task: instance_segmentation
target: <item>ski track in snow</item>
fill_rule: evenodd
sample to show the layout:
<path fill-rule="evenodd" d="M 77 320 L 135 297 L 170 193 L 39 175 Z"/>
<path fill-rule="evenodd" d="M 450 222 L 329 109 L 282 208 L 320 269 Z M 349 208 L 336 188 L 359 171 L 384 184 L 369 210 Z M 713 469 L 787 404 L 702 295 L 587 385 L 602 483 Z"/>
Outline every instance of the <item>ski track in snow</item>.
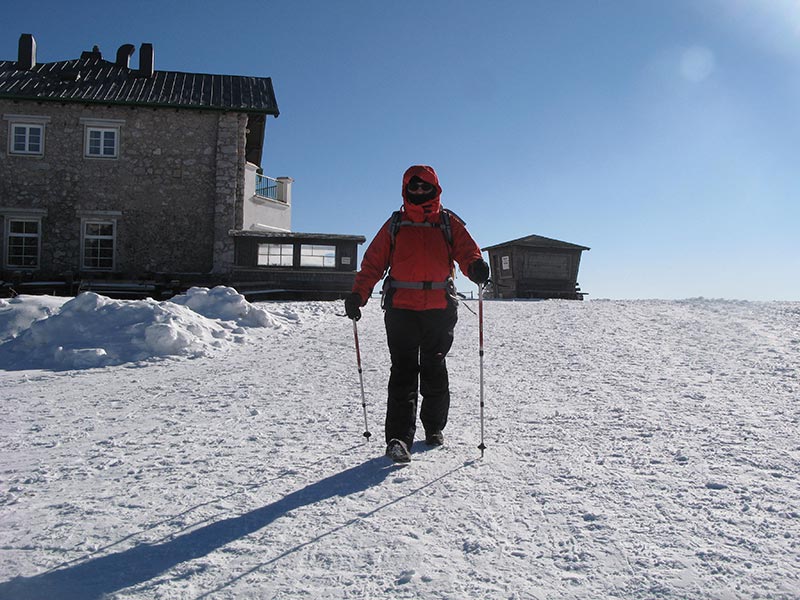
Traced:
<path fill-rule="evenodd" d="M 462 308 L 449 364 L 453 400 L 445 447 L 428 450 L 417 443 L 410 466 L 393 467 L 383 455 L 383 416 L 388 365 L 381 310 L 373 299 L 358 322 L 372 442 L 366 442 L 350 320 L 340 317 L 341 303 L 258 304 L 293 317 L 284 328 L 250 328 L 242 341 L 204 356 L 69 371 L 0 371 L 4 413 L 0 433 L 0 599 L 293 598 L 559 599 L 564 598 L 800 598 L 800 379 L 800 302 L 753 303 L 696 299 L 684 301 L 486 302 L 486 454 L 479 453 L 477 318 Z"/>

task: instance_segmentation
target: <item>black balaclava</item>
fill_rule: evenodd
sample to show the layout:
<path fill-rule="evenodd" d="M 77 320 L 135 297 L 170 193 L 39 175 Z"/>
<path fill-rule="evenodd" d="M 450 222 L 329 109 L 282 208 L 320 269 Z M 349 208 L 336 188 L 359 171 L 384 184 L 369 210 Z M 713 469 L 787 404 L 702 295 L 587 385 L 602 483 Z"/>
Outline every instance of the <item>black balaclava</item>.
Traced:
<path fill-rule="evenodd" d="M 419 205 L 423 204 L 436 197 L 440 192 L 434 184 L 430 192 L 423 194 L 414 194 L 406 193 L 405 196 L 407 200 L 413 204 Z M 429 183 L 414 175 L 409 181 L 409 185 L 413 186 L 420 183 L 424 184 Z"/>

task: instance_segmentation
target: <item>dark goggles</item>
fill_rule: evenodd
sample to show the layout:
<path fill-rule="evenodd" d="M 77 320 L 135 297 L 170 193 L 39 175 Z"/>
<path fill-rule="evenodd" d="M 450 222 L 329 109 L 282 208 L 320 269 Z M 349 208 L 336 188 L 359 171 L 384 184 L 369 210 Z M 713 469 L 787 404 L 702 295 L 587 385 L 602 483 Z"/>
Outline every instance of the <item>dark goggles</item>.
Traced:
<path fill-rule="evenodd" d="M 427 182 L 421 181 L 412 181 L 407 185 L 407 189 L 410 191 L 420 190 L 426 193 L 430 192 L 434 189 L 433 185 Z"/>

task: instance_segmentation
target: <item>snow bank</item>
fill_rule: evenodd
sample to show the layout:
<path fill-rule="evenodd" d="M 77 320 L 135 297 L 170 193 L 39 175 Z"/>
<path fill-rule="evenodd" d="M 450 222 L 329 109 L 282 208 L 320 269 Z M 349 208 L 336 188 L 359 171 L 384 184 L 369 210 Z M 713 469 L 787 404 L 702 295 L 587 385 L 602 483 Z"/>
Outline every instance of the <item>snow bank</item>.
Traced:
<path fill-rule="evenodd" d="M 29 328 L 34 321 L 46 318 L 57 312 L 67 299 L 62 297 L 21 295 L 11 299 L 0 299 L 0 344 L 16 336 L 22 331 Z"/>
<path fill-rule="evenodd" d="M 277 318 L 264 309 L 255 307 L 233 288 L 223 286 L 219 286 L 212 289 L 195 287 L 191 289 L 185 294 L 172 298 L 170 302 L 184 306 L 201 315 L 210 319 L 217 319 L 225 321 L 237 321 L 241 326 L 252 327 L 276 327 L 280 324 Z"/>
<path fill-rule="evenodd" d="M 62 298 L 25 296 L 0 303 L 0 360 L 0 368 L 9 369 L 43 368 L 58 369 L 81 369 L 113 365 L 171 356 L 198 357 L 242 340 L 250 327 L 280 328 L 286 323 L 286 319 L 254 306 L 232 288 L 220 286 L 210 290 L 206 288 L 192 288 L 187 293 L 163 302 L 152 300 L 114 300 L 88 291 L 68 301 Z"/>

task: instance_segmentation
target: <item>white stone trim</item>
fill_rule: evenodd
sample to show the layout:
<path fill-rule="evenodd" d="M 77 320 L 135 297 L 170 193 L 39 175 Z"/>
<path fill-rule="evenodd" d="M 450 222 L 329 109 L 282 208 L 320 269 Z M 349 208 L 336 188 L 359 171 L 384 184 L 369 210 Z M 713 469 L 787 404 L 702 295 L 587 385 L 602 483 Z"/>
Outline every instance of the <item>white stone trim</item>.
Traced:
<path fill-rule="evenodd" d="M 14 218 L 23 217 L 38 218 L 47 216 L 47 209 L 37 208 L 0 207 L 0 216 Z"/>
<path fill-rule="evenodd" d="M 23 123 L 37 124 L 41 124 L 43 125 L 51 122 L 52 120 L 51 116 L 39 115 L 32 115 L 10 114 L 4 114 L 2 118 L 7 121 Z"/>
<path fill-rule="evenodd" d="M 77 217 L 93 220 L 101 220 L 105 219 L 112 220 L 111 217 L 119 217 L 123 215 L 123 211 L 113 210 L 76 210 L 75 212 Z"/>
<path fill-rule="evenodd" d="M 79 123 L 86 126 L 102 128 L 118 128 L 126 124 L 126 119 L 107 119 L 91 117 L 79 117 Z"/>

